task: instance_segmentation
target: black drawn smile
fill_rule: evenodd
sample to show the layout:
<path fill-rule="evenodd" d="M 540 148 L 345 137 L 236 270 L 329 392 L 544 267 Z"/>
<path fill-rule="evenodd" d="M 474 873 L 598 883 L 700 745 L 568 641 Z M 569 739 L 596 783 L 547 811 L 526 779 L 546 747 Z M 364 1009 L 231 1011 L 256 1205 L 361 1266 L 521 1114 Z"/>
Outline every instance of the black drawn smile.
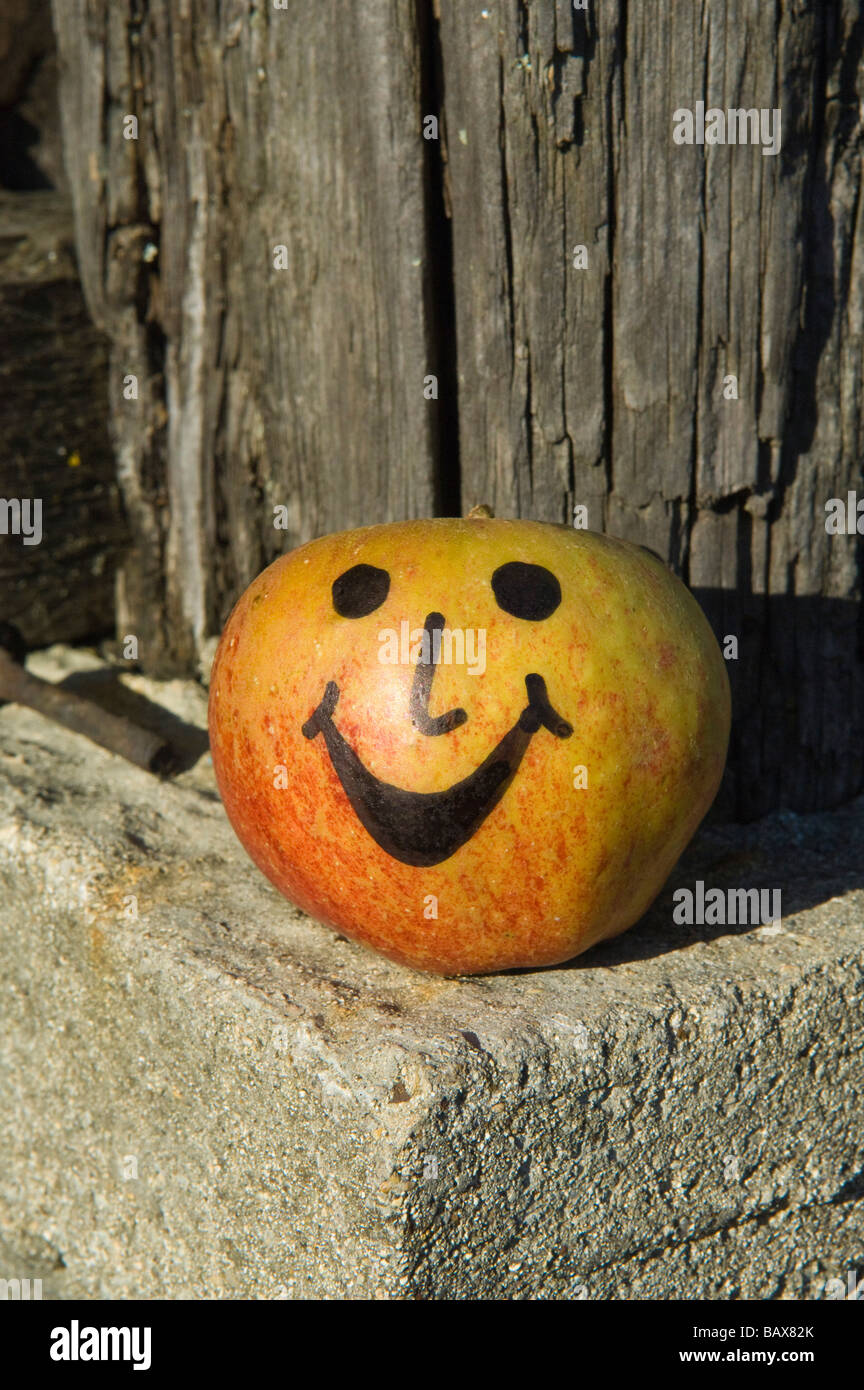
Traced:
<path fill-rule="evenodd" d="M 360 822 L 383 850 L 405 864 L 427 868 L 448 858 L 472 837 L 510 786 L 533 735 L 543 726 L 558 738 L 570 738 L 574 729 L 550 704 L 543 677 L 533 673 L 524 677 L 528 702 L 511 729 L 471 775 L 442 792 L 414 793 L 381 781 L 368 770 L 333 722 L 332 716 L 341 694 L 335 681 L 328 682 L 319 705 L 301 727 L 305 737 L 311 740 L 321 733 L 338 778 Z M 410 714 L 415 727 L 429 736 L 444 734 L 466 722 L 468 715 L 460 708 L 433 719 L 427 712 L 435 665 L 421 661 L 417 663 L 410 703 Z M 436 613 L 426 618 L 427 631 L 444 626 L 444 618 Z"/>

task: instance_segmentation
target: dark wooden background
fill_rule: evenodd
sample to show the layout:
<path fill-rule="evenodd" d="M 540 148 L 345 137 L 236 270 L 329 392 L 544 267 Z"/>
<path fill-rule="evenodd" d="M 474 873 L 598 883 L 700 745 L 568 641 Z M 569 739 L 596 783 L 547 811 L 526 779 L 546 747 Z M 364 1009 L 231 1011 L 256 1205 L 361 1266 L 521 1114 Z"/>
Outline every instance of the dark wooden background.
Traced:
<path fill-rule="evenodd" d="M 116 567 L 130 540 L 123 518 L 108 419 L 108 343 L 87 314 L 76 263 L 72 206 L 63 170 L 57 87 L 57 65 L 49 0 L 0 0 L 0 498 L 41 498 L 43 506 L 43 543 L 25 546 L 19 536 L 0 534 L 0 618 L 18 624 L 30 646 L 88 638 L 113 621 Z"/>
<path fill-rule="evenodd" d="M 584 504 L 591 526 L 656 548 L 698 594 L 719 636 L 738 636 L 739 660 L 730 662 L 736 724 L 720 813 L 748 817 L 780 805 L 802 810 L 839 803 L 864 787 L 864 627 L 860 599 L 864 537 L 826 535 L 824 502 L 864 485 L 864 216 L 862 202 L 864 0 L 677 0 L 649 5 L 590 0 L 587 13 L 558 0 L 329 0 L 277 10 L 269 0 L 54 0 L 64 146 L 84 298 L 109 350 L 110 424 L 131 544 L 119 570 L 118 630 L 138 634 L 144 667 L 158 673 L 193 671 L 238 593 L 275 555 L 316 534 L 384 519 L 458 512 L 484 500 L 500 515 L 566 521 Z M 680 147 L 671 140 L 674 109 L 710 105 L 782 108 L 782 152 L 771 158 L 755 146 Z M 127 373 L 139 379 L 138 401 L 122 398 Z M 427 114 L 439 118 L 438 140 L 422 138 Z M 739 400 L 724 400 L 723 380 L 737 375 Z M 288 529 L 273 528 L 274 506 L 287 508 Z M 123 139 L 128 114 L 138 117 L 138 139 Z M 587 268 L 573 268 L 574 246 L 587 247 Z M 287 269 L 274 268 L 274 246 L 285 246 Z M 423 394 L 428 375 L 438 378 L 437 400 Z"/>

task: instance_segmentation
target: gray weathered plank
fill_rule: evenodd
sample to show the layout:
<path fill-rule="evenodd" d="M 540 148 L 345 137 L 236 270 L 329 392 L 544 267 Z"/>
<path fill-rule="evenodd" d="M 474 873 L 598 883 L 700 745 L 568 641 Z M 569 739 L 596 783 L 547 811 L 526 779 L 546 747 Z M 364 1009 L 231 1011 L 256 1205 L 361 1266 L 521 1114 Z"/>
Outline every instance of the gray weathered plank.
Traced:
<path fill-rule="evenodd" d="M 426 280 L 426 153 L 422 143 L 417 15 L 411 0 L 313 7 L 297 12 L 243 2 L 153 0 L 140 19 L 134 0 L 64 0 L 53 7 L 64 66 L 61 93 L 84 285 L 95 320 L 112 336 L 113 422 L 122 484 L 137 541 L 119 586 L 121 622 L 142 636 L 142 659 L 155 671 L 187 667 L 240 588 L 273 556 L 321 531 L 433 510 L 436 407 L 424 398 L 424 377 L 434 370 Z M 139 377 L 139 400 L 124 402 L 120 384 L 129 372 Z M 123 139 L 123 117 L 138 118 L 138 140 Z M 274 269 L 274 246 L 285 246 L 287 269 Z M 287 507 L 287 528 L 273 529 L 276 506 Z"/>

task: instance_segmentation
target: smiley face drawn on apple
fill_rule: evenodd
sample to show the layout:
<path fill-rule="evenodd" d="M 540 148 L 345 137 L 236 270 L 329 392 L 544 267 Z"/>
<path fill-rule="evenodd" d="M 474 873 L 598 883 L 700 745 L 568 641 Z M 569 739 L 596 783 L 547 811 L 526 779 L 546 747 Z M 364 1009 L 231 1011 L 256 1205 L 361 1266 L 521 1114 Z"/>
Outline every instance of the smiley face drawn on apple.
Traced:
<path fill-rule="evenodd" d="M 214 770 L 228 819 L 257 867 L 299 911 L 404 966 L 450 977 L 547 966 L 569 960 L 636 923 L 662 887 L 720 786 L 729 735 L 731 705 L 726 661 L 697 602 L 666 565 L 630 542 L 568 526 L 476 516 L 384 523 L 313 539 L 274 560 L 236 600 L 214 659 L 208 714 Z"/>
<path fill-rule="evenodd" d="M 524 676 L 528 702 L 513 726 L 471 775 L 441 792 L 417 793 L 385 783 L 371 773 L 342 735 L 332 718 L 341 693 L 333 680 L 327 682 L 321 702 L 302 726 L 303 735 L 311 741 L 321 733 L 333 767 L 359 821 L 383 851 L 409 866 L 430 867 L 450 857 L 475 834 L 511 784 L 534 734 L 543 726 L 560 740 L 569 738 L 574 730 L 549 702 L 544 678 L 535 672 Z M 511 561 L 496 568 L 490 582 L 499 608 L 520 620 L 535 623 L 549 617 L 558 607 L 562 598 L 559 580 L 544 566 Z M 341 574 L 332 585 L 333 607 L 346 620 L 361 619 L 378 609 L 390 592 L 390 577 L 386 570 L 359 563 Z M 432 737 L 445 735 L 466 722 L 469 715 L 458 707 L 434 718 L 427 712 L 436 668 L 435 658 L 417 663 L 407 715 L 422 734 Z M 431 611 L 425 619 L 430 651 L 437 651 L 432 635 L 446 626 L 443 614 Z"/>

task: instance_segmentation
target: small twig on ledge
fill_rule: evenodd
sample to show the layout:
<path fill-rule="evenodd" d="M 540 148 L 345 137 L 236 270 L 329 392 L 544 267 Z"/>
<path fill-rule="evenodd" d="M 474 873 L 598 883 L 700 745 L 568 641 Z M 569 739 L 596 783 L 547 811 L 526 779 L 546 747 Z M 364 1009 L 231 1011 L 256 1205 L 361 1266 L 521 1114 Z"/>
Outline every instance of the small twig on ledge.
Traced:
<path fill-rule="evenodd" d="M 176 756 L 172 747 L 164 738 L 145 729 L 123 716 L 114 715 L 82 696 L 34 676 L 25 669 L 26 646 L 18 629 L 11 624 L 0 622 L 0 702 L 7 701 L 27 706 L 55 722 L 156 775 L 167 776 L 176 768 Z"/>

